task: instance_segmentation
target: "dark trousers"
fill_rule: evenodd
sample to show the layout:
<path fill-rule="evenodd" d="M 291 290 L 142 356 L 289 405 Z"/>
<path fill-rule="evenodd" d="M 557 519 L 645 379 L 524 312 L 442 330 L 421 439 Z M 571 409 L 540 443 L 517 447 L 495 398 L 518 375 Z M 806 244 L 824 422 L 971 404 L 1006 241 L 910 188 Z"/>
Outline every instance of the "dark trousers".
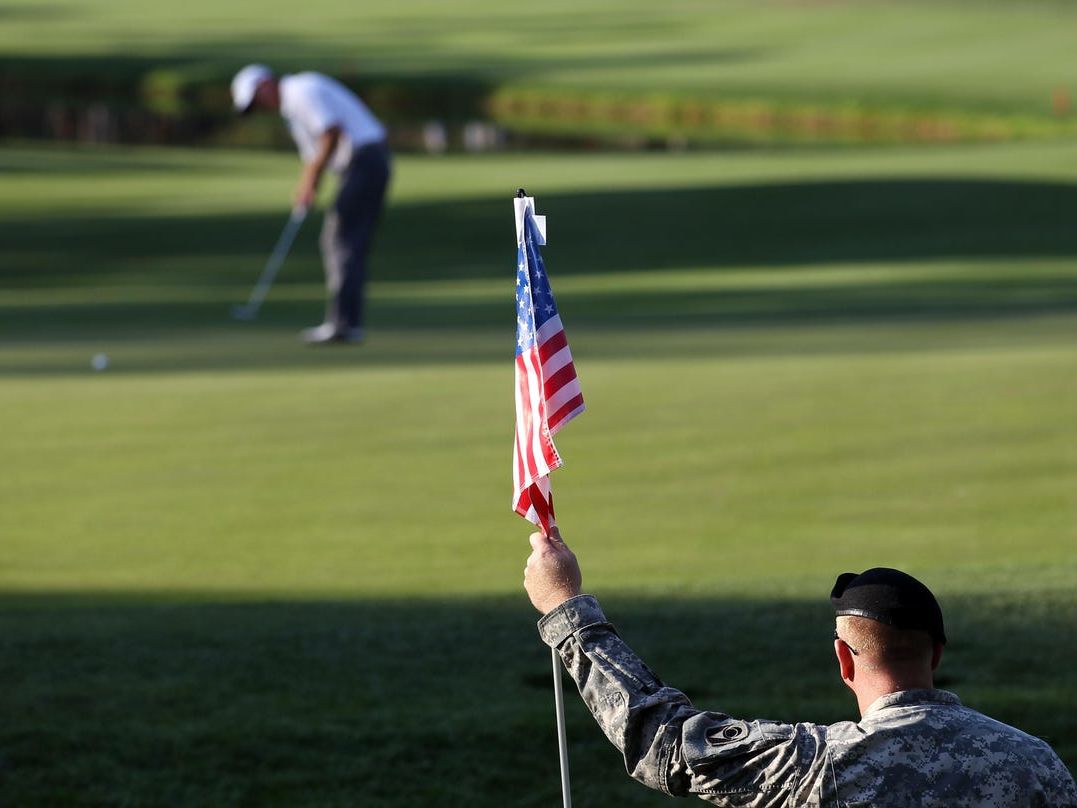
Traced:
<path fill-rule="evenodd" d="M 340 177 L 337 197 L 325 217 L 320 239 L 328 295 L 326 321 L 334 324 L 338 331 L 362 327 L 367 256 L 382 209 L 391 172 L 391 159 L 388 147 L 383 143 L 365 145 L 355 153 L 348 167 Z"/>

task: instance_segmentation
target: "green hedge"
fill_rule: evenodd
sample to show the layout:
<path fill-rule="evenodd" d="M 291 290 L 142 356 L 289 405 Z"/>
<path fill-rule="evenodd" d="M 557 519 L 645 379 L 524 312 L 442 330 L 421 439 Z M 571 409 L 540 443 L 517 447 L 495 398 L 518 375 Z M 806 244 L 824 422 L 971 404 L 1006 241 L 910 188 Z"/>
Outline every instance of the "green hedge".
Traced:
<path fill-rule="evenodd" d="M 691 94 L 599 91 L 536 86 L 497 87 L 488 82 L 467 77 L 362 75 L 340 75 L 341 79 L 358 91 L 390 126 L 403 130 L 436 119 L 453 126 L 474 120 L 487 120 L 522 138 L 586 139 L 628 145 L 654 141 L 704 145 L 720 143 L 890 143 L 998 141 L 1066 136 L 1077 133 L 1077 118 L 1067 111 L 1037 114 L 944 107 L 883 105 L 843 99 L 803 100 L 739 96 L 722 92 Z M 60 107 L 74 114 L 102 104 L 116 114 L 120 139 L 181 143 L 224 143 L 236 145 L 280 145 L 286 138 L 279 126 L 261 116 L 239 120 L 232 111 L 228 87 L 236 66 L 219 63 L 161 63 L 135 59 L 115 61 L 104 71 L 98 63 L 92 70 L 77 60 L 52 61 L 0 59 L 0 135 L 49 136 L 44 110 Z"/>
<path fill-rule="evenodd" d="M 854 102 L 804 103 L 758 98 L 707 96 L 645 95 L 527 87 L 497 90 L 486 103 L 487 117 L 512 131 L 550 135 L 679 140 L 691 143 L 726 142 L 769 143 L 889 143 L 997 141 L 1057 137 L 1077 133 L 1077 118 L 907 107 L 892 107 Z"/>

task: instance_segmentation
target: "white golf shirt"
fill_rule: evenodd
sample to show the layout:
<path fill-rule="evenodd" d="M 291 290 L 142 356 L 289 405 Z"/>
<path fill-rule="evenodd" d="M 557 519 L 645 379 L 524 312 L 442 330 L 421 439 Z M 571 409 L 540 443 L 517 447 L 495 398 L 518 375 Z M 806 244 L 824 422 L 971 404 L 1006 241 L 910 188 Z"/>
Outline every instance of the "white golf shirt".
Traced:
<path fill-rule="evenodd" d="M 280 95 L 280 112 L 287 124 L 303 161 L 308 162 L 314 157 L 319 137 L 332 126 L 341 127 L 341 137 L 327 167 L 338 173 L 346 169 L 356 151 L 364 145 L 385 140 L 386 129 L 358 97 L 338 81 L 314 71 L 281 76 L 279 83 Z"/>

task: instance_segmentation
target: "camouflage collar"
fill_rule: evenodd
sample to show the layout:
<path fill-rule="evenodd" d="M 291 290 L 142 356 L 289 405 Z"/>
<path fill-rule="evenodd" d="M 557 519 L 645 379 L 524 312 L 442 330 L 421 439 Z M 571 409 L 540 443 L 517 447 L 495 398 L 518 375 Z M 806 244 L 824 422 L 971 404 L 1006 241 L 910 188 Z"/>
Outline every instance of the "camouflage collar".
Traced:
<path fill-rule="evenodd" d="M 932 705 L 961 706 L 961 702 L 956 694 L 947 691 L 935 689 L 917 689 L 890 693 L 879 698 L 871 704 L 864 714 L 865 718 L 873 714 L 889 708 L 919 705 Z"/>

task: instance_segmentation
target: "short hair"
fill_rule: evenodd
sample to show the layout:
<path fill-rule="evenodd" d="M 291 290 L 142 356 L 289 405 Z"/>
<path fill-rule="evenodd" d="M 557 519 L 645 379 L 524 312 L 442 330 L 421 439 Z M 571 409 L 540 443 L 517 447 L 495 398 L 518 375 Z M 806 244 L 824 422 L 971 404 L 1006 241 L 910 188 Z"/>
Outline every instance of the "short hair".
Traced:
<path fill-rule="evenodd" d="M 899 629 L 871 618 L 849 615 L 839 615 L 836 619 L 841 639 L 869 664 L 884 667 L 907 667 L 931 664 L 934 652 L 935 640 L 928 631 L 916 629 Z"/>

